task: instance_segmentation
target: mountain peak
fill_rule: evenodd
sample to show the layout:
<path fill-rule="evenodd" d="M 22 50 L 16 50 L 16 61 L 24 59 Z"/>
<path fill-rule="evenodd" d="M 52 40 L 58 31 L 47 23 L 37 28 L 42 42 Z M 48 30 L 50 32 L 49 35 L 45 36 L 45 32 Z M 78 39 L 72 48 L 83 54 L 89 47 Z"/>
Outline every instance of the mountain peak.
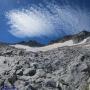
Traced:
<path fill-rule="evenodd" d="M 86 31 L 82 31 L 72 36 L 73 41 L 74 43 L 78 43 L 85 39 L 86 38 L 90 36 L 90 32 Z"/>
<path fill-rule="evenodd" d="M 78 43 L 82 41 L 86 38 L 90 36 L 90 32 L 85 30 L 82 31 L 78 33 L 77 34 L 64 36 L 63 38 L 59 38 L 55 40 L 53 40 L 49 43 L 51 44 L 56 43 L 62 42 L 61 43 L 69 40 L 73 40 L 74 43 Z"/>

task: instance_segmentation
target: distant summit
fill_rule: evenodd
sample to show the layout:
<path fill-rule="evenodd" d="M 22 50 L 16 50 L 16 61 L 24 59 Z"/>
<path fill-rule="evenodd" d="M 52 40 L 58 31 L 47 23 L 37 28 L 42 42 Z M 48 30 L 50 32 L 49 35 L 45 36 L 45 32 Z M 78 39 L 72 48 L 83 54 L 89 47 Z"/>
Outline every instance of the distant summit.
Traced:
<path fill-rule="evenodd" d="M 77 44 L 75 43 L 80 43 L 82 41 L 86 38 L 90 36 L 90 32 L 86 31 L 82 31 L 78 33 L 73 35 L 69 35 L 62 38 L 58 38 L 57 40 L 53 40 L 48 44 L 58 43 L 62 43 L 69 40 L 73 40 L 74 43 Z"/>
<path fill-rule="evenodd" d="M 18 43 L 18 44 L 25 45 L 32 47 L 40 47 L 45 46 L 45 45 L 38 42 L 34 40 L 30 40 L 28 41 L 23 41 Z"/>
<path fill-rule="evenodd" d="M 72 36 L 72 39 L 74 43 L 78 43 L 82 41 L 86 38 L 90 36 L 90 32 L 86 31 L 83 31 L 79 33 Z"/>

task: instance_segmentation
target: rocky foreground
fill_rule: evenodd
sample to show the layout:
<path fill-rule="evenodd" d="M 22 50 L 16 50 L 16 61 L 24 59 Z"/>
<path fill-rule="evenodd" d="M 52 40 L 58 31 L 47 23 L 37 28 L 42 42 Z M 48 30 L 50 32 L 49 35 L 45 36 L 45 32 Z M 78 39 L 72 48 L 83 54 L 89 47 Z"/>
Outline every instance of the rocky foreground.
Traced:
<path fill-rule="evenodd" d="M 0 45 L 0 86 L 1 90 L 3 90 L 2 88 L 6 85 L 10 88 L 15 87 L 16 89 L 14 90 L 90 90 L 90 51 L 90 43 L 86 43 L 86 44 L 72 46 L 68 46 L 62 47 L 47 51 L 41 52 L 28 52 L 24 50 L 15 48 L 7 45 Z"/>

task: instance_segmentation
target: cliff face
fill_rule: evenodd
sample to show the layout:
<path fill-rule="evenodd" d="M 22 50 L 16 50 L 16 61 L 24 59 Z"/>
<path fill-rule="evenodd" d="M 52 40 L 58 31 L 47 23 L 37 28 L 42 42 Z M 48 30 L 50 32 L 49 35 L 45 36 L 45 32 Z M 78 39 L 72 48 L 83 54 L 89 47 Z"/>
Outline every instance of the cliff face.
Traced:
<path fill-rule="evenodd" d="M 7 45 L 0 45 L 0 88 L 1 88 L 5 85 L 11 88 L 14 86 L 19 90 L 90 90 L 90 77 L 90 43 L 86 43 L 84 44 L 72 46 L 58 47 L 58 48 L 42 52 L 43 51 L 37 52 L 28 52 L 24 50 L 20 49 L 17 49 Z M 89 42 L 89 39 L 88 40 Z"/>

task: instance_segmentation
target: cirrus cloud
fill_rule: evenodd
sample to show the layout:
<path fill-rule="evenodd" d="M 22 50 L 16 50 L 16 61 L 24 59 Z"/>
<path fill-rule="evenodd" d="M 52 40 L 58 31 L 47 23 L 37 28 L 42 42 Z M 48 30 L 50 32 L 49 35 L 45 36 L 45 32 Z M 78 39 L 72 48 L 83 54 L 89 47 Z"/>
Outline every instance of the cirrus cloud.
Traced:
<path fill-rule="evenodd" d="M 47 34 L 52 34 L 53 30 L 53 26 L 49 19 L 49 17 L 48 17 L 43 14 L 40 13 L 42 12 L 37 11 L 39 12 L 34 12 L 30 10 L 26 10 L 18 11 L 20 10 L 16 10 L 14 11 L 10 11 L 7 15 L 9 19 L 9 24 L 11 27 L 10 33 L 11 33 L 16 36 L 19 37 L 32 37 L 36 36 L 45 35 L 47 36 Z"/>
<path fill-rule="evenodd" d="M 32 37 L 47 36 L 51 37 L 54 36 L 52 37 L 58 36 L 60 37 L 64 35 L 65 33 L 65 35 L 72 34 L 82 31 L 84 29 L 89 30 L 90 26 L 90 20 L 89 15 L 90 17 L 90 12 L 85 11 L 81 10 L 78 6 L 77 9 L 73 9 L 72 7 L 66 7 L 68 6 L 63 7 L 57 6 L 59 5 L 51 4 L 47 4 L 46 8 L 45 6 L 44 8 L 43 5 L 30 7 L 29 9 L 16 10 L 12 10 L 7 13 L 7 16 L 9 20 L 9 22 L 8 22 L 11 28 L 11 30 L 9 32 L 14 35 L 14 36 L 23 38 L 24 37 Z"/>

